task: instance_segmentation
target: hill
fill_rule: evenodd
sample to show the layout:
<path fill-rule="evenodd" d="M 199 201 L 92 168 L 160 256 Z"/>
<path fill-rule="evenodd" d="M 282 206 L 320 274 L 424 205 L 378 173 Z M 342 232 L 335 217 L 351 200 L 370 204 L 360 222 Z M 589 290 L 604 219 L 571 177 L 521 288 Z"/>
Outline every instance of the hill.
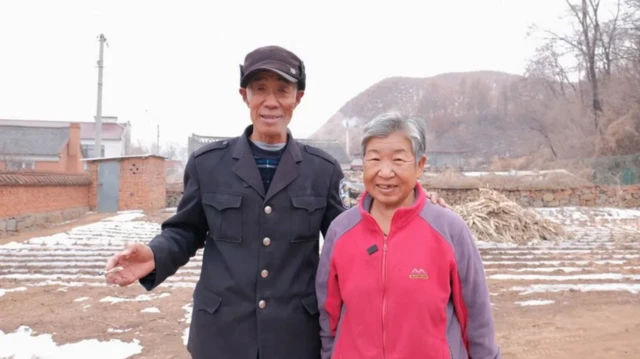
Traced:
<path fill-rule="evenodd" d="M 537 139 L 533 141 L 531 130 L 518 120 L 512 110 L 513 104 L 510 97 L 514 87 L 524 77 L 500 72 L 484 71 L 480 72 L 456 73 L 443 74 L 428 78 L 415 78 L 397 77 L 387 78 L 369 87 L 350 100 L 320 128 L 310 137 L 318 139 L 337 139 L 345 144 L 343 120 L 352 119 L 355 125 L 350 132 L 350 151 L 353 156 L 360 152 L 358 140 L 364 124 L 380 113 L 393 110 L 423 118 L 427 122 L 428 132 L 428 147 L 431 152 L 466 152 L 465 157 L 472 157 L 485 163 L 493 156 L 517 156 L 529 154 L 536 149 Z"/>
<path fill-rule="evenodd" d="M 598 114 L 599 122 L 597 131 L 593 126 L 593 113 L 589 108 L 589 86 L 587 82 L 569 83 L 533 75 L 526 77 L 501 72 L 482 71 L 443 74 L 428 78 L 393 77 L 384 79 L 366 89 L 348 101 L 323 125 L 310 137 L 314 139 L 336 139 L 344 145 L 346 140 L 343 122 L 350 119 L 355 125 L 349 130 L 350 154 L 357 157 L 360 153 L 359 142 L 364 124 L 380 113 L 393 110 L 425 119 L 428 130 L 428 148 L 431 153 L 452 153 L 465 159 L 465 167 L 479 168 L 491 165 L 499 169 L 567 168 L 567 161 L 574 162 L 586 159 L 606 157 L 632 155 L 640 153 L 640 143 L 637 139 L 640 132 L 640 103 L 632 90 L 622 91 L 628 81 L 623 77 L 609 77 L 606 86 L 601 86 L 604 110 Z"/>

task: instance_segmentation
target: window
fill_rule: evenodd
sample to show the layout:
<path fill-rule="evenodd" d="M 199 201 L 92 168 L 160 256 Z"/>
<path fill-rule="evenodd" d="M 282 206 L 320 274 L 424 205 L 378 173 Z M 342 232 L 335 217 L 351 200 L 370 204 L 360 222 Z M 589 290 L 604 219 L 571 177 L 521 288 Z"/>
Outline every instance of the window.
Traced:
<path fill-rule="evenodd" d="M 9 170 L 31 170 L 35 169 L 35 162 L 33 161 L 24 161 L 8 160 L 6 163 L 6 169 Z"/>
<path fill-rule="evenodd" d="M 99 156 L 94 156 L 94 147 L 96 147 L 92 144 L 89 145 L 86 144 L 82 145 L 83 154 L 88 158 L 105 157 L 105 146 L 101 144 L 101 155 Z"/>

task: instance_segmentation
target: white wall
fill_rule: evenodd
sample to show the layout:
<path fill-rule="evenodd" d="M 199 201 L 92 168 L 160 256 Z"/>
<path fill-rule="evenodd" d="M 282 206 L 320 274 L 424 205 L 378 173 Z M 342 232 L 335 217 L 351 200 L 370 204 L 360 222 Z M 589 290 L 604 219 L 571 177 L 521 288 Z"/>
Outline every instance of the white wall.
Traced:
<path fill-rule="evenodd" d="M 119 157 L 125 155 L 125 146 L 124 141 L 102 140 L 102 144 L 105 150 L 104 157 Z M 96 142 L 93 140 L 81 140 L 81 145 L 88 145 L 93 146 Z"/>

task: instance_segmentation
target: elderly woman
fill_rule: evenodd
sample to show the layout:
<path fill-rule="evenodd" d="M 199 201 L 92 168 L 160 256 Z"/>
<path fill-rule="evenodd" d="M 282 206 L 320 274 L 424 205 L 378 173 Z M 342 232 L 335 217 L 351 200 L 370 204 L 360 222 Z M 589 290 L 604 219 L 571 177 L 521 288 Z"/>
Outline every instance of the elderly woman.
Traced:
<path fill-rule="evenodd" d="M 481 258 L 469 228 L 455 212 L 430 203 L 418 181 L 425 167 L 425 126 L 423 121 L 405 118 L 395 114 L 385 114 L 367 123 L 362 141 L 365 189 L 358 206 L 344 212 L 333 221 L 328 230 L 322 250 L 316 281 L 320 318 L 323 359 L 381 359 L 385 358 L 402 359 L 494 359 L 502 357 L 496 341 L 490 301 Z"/>

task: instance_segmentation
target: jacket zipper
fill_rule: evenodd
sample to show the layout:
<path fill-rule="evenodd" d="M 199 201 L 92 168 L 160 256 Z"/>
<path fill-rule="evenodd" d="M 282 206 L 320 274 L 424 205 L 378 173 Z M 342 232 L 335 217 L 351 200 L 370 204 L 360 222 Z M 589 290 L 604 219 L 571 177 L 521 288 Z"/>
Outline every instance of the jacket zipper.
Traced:
<path fill-rule="evenodd" d="M 382 309 L 382 338 L 383 354 L 383 358 L 386 357 L 386 332 L 385 328 L 386 308 L 386 262 L 387 248 L 388 248 L 387 244 L 387 240 L 388 236 L 383 234 L 383 242 L 382 265 L 382 274 L 383 286 Z"/>

